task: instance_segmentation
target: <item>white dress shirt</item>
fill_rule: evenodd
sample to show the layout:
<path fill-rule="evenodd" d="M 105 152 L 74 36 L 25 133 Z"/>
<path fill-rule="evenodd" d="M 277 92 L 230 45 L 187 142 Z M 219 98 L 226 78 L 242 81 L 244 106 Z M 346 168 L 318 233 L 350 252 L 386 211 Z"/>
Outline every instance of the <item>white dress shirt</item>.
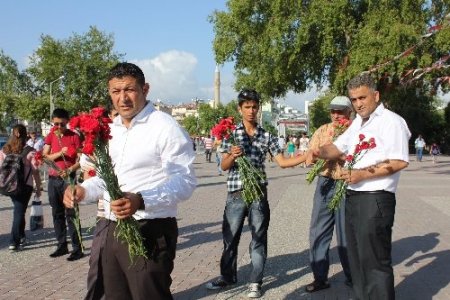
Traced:
<path fill-rule="evenodd" d="M 109 144 L 110 153 L 120 185 L 122 191 L 135 193 L 140 192 L 144 198 L 145 210 L 138 210 L 133 216 L 136 220 L 172 217 L 177 217 L 177 204 L 182 201 L 187 200 L 192 194 L 196 186 L 196 179 L 193 167 L 195 156 L 192 147 L 192 142 L 187 134 L 173 118 L 164 112 L 156 111 L 151 103 L 147 103 L 143 110 L 133 118 L 129 128 L 124 127 L 120 116 L 116 117 L 111 125 L 111 132 L 112 138 Z M 105 217 L 112 220 L 116 220 L 115 216 L 110 210 L 110 198 L 107 192 L 103 192 L 103 182 L 97 177 L 93 177 L 83 182 L 82 186 L 86 189 L 85 201 L 96 201 L 103 194 L 104 200 Z"/>
<path fill-rule="evenodd" d="M 377 164 L 389 159 L 409 162 L 409 157 L 408 140 L 412 136 L 404 119 L 395 113 L 387 109 L 381 103 L 370 116 L 369 120 L 362 126 L 362 118 L 358 115 L 353 121 L 351 125 L 334 143 L 340 151 L 346 154 L 353 154 L 356 146 L 359 142 L 359 134 L 363 134 L 367 141 L 370 137 L 375 139 L 376 147 L 366 152 L 358 162 L 354 165 L 354 169 L 360 169 Z M 352 190 L 361 191 L 370 191 L 383 190 L 395 193 L 400 175 L 400 171 L 390 175 L 364 180 L 355 184 L 349 184 L 348 188 Z"/>

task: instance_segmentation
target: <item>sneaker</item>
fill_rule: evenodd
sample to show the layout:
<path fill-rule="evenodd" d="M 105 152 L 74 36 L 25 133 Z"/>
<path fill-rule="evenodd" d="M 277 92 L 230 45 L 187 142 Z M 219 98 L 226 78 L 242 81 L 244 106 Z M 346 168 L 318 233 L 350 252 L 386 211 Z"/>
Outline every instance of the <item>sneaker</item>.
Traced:
<path fill-rule="evenodd" d="M 248 298 L 260 298 L 262 295 L 261 289 L 261 285 L 258 283 L 251 283 L 249 286 L 248 291 L 249 291 L 247 295 Z"/>
<path fill-rule="evenodd" d="M 220 277 L 214 281 L 209 282 L 206 284 L 206 288 L 209 290 L 216 290 L 223 289 L 230 286 L 234 284 L 235 283 L 230 283 L 226 281 L 221 277 Z"/>
<path fill-rule="evenodd" d="M 27 243 L 27 241 L 25 237 L 21 238 L 20 241 L 19 246 L 23 248 Z"/>
<path fill-rule="evenodd" d="M 7 248 L 11 251 L 13 251 L 17 250 L 17 249 L 16 245 L 9 245 L 9 248 Z"/>

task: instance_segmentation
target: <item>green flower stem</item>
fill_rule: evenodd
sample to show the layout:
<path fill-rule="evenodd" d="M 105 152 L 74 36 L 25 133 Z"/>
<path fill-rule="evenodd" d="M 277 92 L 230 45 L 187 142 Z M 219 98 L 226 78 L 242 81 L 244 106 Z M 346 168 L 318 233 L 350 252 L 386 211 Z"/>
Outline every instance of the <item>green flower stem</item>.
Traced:
<path fill-rule="evenodd" d="M 95 164 L 96 168 L 96 173 L 105 183 L 105 189 L 108 193 L 111 200 L 120 199 L 123 195 L 122 191 L 121 191 L 117 176 L 114 172 L 114 167 L 110 158 L 108 144 L 96 140 L 96 142 L 94 154 L 96 162 Z M 133 265 L 136 258 L 140 256 L 148 259 L 144 243 L 144 239 L 141 234 L 138 221 L 132 217 L 124 219 L 118 219 L 114 235 L 117 239 L 128 244 L 128 248 L 131 265 Z"/>
<path fill-rule="evenodd" d="M 307 184 L 311 184 L 319 173 L 320 173 L 326 162 L 324 159 L 320 159 L 318 160 L 317 160 L 312 169 L 308 172 L 306 176 L 306 181 L 309 183 Z"/>
<path fill-rule="evenodd" d="M 243 199 L 247 206 L 250 206 L 252 202 L 260 198 L 263 194 L 261 184 L 261 180 L 265 179 L 264 175 L 261 171 L 254 167 L 247 157 L 243 156 L 239 156 L 236 160 L 238 166 L 238 170 L 242 183 L 243 189 L 241 193 Z"/>
<path fill-rule="evenodd" d="M 335 191 L 335 192 L 331 201 L 329 202 L 328 207 L 328 208 L 330 211 L 337 210 L 341 202 L 345 195 L 347 187 L 347 185 L 344 180 L 340 179 L 341 180 L 336 180 Z"/>
<path fill-rule="evenodd" d="M 79 207 L 78 203 L 75 203 L 74 205 L 74 209 L 75 215 L 72 219 L 73 224 L 74 223 L 77 235 L 80 243 L 81 249 L 83 252 L 84 250 L 84 246 L 82 242 L 81 223 L 80 218 Z M 75 194 L 75 180 L 69 175 L 68 174 L 68 178 L 72 194 Z"/>

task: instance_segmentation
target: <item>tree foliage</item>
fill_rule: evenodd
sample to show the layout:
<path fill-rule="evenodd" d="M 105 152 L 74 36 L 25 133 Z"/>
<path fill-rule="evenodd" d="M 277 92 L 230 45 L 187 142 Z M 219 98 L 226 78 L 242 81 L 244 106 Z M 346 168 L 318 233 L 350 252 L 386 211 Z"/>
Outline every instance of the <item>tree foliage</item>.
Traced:
<path fill-rule="evenodd" d="M 228 11 L 215 11 L 210 18 L 215 30 L 214 49 L 218 63 L 229 61 L 235 62 L 236 87 L 251 86 L 269 97 L 284 96 L 288 91 L 303 92 L 314 83 L 319 86 L 329 83 L 331 88 L 340 93 L 345 92 L 345 84 L 350 78 L 379 64 L 384 63 L 410 47 L 419 44 L 410 54 L 378 69 L 373 73 L 379 79 L 389 77 L 391 81 L 398 82 L 407 70 L 426 67 L 449 53 L 450 41 L 449 21 L 443 18 L 449 10 L 450 5 L 448 0 L 414 0 L 392 1 L 377 0 L 373 1 L 319 0 L 300 1 L 288 0 L 229 0 L 227 3 Z M 424 41 L 421 37 L 427 33 L 427 28 L 434 24 L 443 24 L 443 29 Z M 431 72 L 422 79 L 429 83 L 431 78 L 436 75 Z"/>
<path fill-rule="evenodd" d="M 418 132 L 433 135 L 433 130 L 441 120 L 435 109 L 435 95 L 438 90 L 449 91 L 450 81 L 440 80 L 448 77 L 450 68 L 441 66 L 450 63 L 450 0 L 406 0 L 396 1 L 374 0 L 369 1 L 355 0 L 301 0 L 228 0 L 227 11 L 216 11 L 209 17 L 215 32 L 213 45 L 217 63 L 234 62 L 237 89 L 247 85 L 253 87 L 262 93 L 266 99 L 284 96 L 288 91 L 303 92 L 314 85 L 319 86 L 329 85 L 330 95 L 347 95 L 346 84 L 349 79 L 368 70 L 377 81 L 383 102 L 406 119 L 414 135 Z M 312 127 L 317 127 L 328 120 L 327 101 L 332 100 L 328 95 L 313 105 L 311 119 Z M 425 118 L 419 125 L 416 118 L 419 113 Z M 412 102 L 418 105 L 412 108 L 406 105 Z M 420 109 L 428 109 L 426 113 Z"/>
<path fill-rule="evenodd" d="M 209 134 L 212 127 L 218 123 L 220 119 L 227 117 L 233 117 L 236 123 L 241 121 L 241 118 L 237 110 L 237 102 L 234 100 L 225 105 L 219 104 L 218 108 L 213 108 L 207 104 L 200 104 L 198 108 L 198 117 L 192 115 L 184 118 L 182 122 L 183 127 L 187 130 L 190 135 L 193 136 L 205 135 Z"/>
<path fill-rule="evenodd" d="M 50 83 L 52 82 L 52 94 L 56 107 L 63 107 L 73 114 L 81 111 L 85 111 L 97 105 L 104 104 L 108 101 L 108 95 L 106 87 L 106 77 L 109 70 L 123 55 L 113 52 L 114 40 L 112 35 L 103 33 L 94 27 L 90 27 L 89 31 L 84 35 L 76 34 L 65 40 L 57 40 L 47 35 L 41 35 L 41 44 L 30 58 L 30 65 L 27 71 L 35 82 L 45 82 L 42 86 L 43 91 L 42 98 L 33 103 L 36 99 L 27 98 L 23 101 L 36 108 L 34 115 L 34 119 L 48 119 L 49 113 L 49 104 L 50 90 Z M 64 75 L 62 81 L 55 80 Z"/>

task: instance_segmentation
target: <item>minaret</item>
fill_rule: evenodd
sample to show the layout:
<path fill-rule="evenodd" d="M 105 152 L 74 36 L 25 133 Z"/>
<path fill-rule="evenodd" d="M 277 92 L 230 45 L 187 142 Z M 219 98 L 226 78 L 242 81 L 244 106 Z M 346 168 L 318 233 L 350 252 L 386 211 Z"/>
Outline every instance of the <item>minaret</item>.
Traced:
<path fill-rule="evenodd" d="M 214 103 L 213 107 L 216 108 L 219 106 L 220 100 L 220 73 L 218 65 L 216 64 L 215 74 L 214 79 Z"/>

